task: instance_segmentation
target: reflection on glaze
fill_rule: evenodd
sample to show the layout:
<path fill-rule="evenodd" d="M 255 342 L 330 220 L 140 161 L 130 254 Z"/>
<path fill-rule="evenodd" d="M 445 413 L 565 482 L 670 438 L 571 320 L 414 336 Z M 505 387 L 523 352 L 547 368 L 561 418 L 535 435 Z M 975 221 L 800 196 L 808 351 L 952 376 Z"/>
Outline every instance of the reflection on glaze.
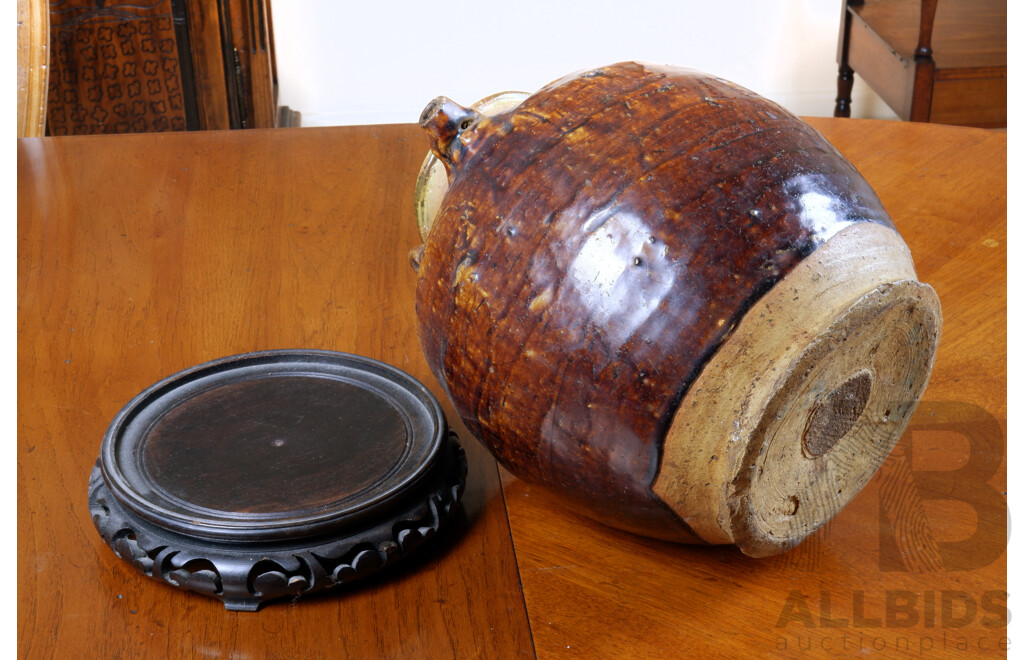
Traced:
<path fill-rule="evenodd" d="M 691 71 L 624 63 L 561 79 L 507 112 L 472 124 L 452 138 L 452 122 L 435 117 L 425 124 L 439 154 L 453 154 L 450 187 L 441 204 L 421 260 L 417 294 L 420 339 L 429 364 L 471 430 L 518 476 L 552 487 L 618 526 L 661 538 L 695 540 L 684 523 L 663 507 L 650 488 L 657 475 L 664 434 L 687 388 L 748 308 L 787 272 L 842 227 L 857 221 L 889 222 L 875 195 L 855 170 L 816 131 L 772 103 L 734 85 Z M 457 139 L 461 144 L 454 152 L 444 140 Z"/>
<path fill-rule="evenodd" d="M 844 228 L 865 218 L 857 215 L 857 210 L 854 205 L 845 199 L 842 192 L 835 190 L 833 182 L 823 176 L 815 174 L 801 174 L 786 183 L 787 193 L 795 197 L 799 210 L 800 221 L 813 237 L 816 245 L 822 244 Z"/>
<path fill-rule="evenodd" d="M 594 323 L 607 327 L 611 344 L 622 344 L 633 330 L 643 324 L 656 310 L 672 286 L 673 276 L 666 271 L 674 266 L 667 261 L 667 247 L 663 242 L 659 245 L 648 226 L 638 217 L 622 211 L 602 221 L 596 230 L 591 230 L 584 224 L 583 230 L 590 233 L 567 269 L 568 281 L 588 309 Z"/>

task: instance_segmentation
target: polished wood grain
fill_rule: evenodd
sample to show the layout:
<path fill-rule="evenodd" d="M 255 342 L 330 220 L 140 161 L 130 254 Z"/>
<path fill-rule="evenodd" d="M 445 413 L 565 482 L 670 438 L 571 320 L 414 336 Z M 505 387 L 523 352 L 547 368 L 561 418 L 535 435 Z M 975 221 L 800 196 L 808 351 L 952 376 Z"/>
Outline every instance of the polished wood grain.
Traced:
<path fill-rule="evenodd" d="M 566 511 L 539 489 L 497 472 L 494 462 L 461 426 L 419 352 L 413 319 L 414 276 L 406 253 L 419 243 L 412 197 L 416 171 L 428 147 L 420 128 L 400 126 L 19 140 L 18 209 L 18 636 L 20 657 L 352 657 L 746 657 L 772 655 L 861 656 L 875 644 L 933 645 L 924 657 L 1002 655 L 1005 603 L 1006 270 L 1005 134 L 933 125 L 823 119 L 810 121 L 867 177 L 912 249 L 919 277 L 936 287 L 946 321 L 931 383 L 907 433 L 870 485 L 828 525 L 791 553 L 761 561 L 730 550 L 687 547 L 631 536 Z M 124 402 L 153 381 L 205 360 L 250 350 L 299 347 L 352 351 L 391 363 L 425 382 L 439 396 L 470 457 L 465 518 L 393 577 L 293 604 L 271 604 L 258 614 L 225 612 L 219 602 L 152 583 L 112 555 L 92 526 L 86 505 L 86 484 L 107 424 Z M 966 622 L 966 596 L 976 613 Z"/>
<path fill-rule="evenodd" d="M 226 612 L 218 601 L 155 584 L 115 557 L 93 528 L 86 503 L 87 480 L 106 426 L 121 406 L 143 388 L 186 367 L 220 356 L 272 348 L 319 348 L 357 353 L 395 365 L 426 383 L 444 400 L 420 353 L 412 321 L 414 278 L 405 254 L 418 241 L 412 198 L 417 166 L 428 146 L 415 127 L 381 127 L 372 129 L 296 130 L 26 140 L 19 143 L 19 632 L 23 657 L 92 657 L 393 658 L 530 656 L 530 636 L 494 462 L 471 437 L 446 403 L 447 415 L 465 443 L 471 474 L 464 498 L 465 514 L 391 577 L 342 593 L 268 606 L 258 615 Z"/>

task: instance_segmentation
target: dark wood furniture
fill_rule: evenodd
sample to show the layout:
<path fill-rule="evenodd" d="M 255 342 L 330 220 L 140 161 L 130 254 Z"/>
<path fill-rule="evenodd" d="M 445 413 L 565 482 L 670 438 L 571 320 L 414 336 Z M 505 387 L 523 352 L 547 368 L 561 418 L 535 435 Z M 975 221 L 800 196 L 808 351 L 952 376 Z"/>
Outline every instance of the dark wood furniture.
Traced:
<path fill-rule="evenodd" d="M 834 113 L 836 117 L 849 117 L 854 72 L 858 75 L 904 120 L 988 127 L 1005 127 L 1007 112 L 1007 45 L 1006 0 L 844 0 L 841 18 L 838 53 L 838 94 Z"/>
<path fill-rule="evenodd" d="M 122 408 L 107 430 L 89 483 L 89 509 L 98 531 L 117 556 L 156 582 L 220 599 L 228 610 L 254 611 L 270 600 L 301 597 L 344 586 L 392 567 L 416 552 L 453 517 L 465 485 L 466 462 L 457 438 L 449 431 L 439 404 L 426 387 L 405 373 L 378 361 L 335 351 L 273 350 L 230 356 L 188 368 L 145 389 Z"/>
<path fill-rule="evenodd" d="M 98 2 L 79 0 L 51 0 L 50 5 L 50 60 L 47 111 L 48 135 L 177 131 L 202 129 L 263 128 L 295 124 L 291 111 L 279 112 L 271 17 L 269 0 L 161 0 Z"/>
<path fill-rule="evenodd" d="M 931 383 L 908 431 L 874 480 L 832 522 L 790 553 L 766 560 L 748 559 L 736 549 L 683 546 L 631 536 L 566 511 L 544 492 L 508 476 L 466 431 L 427 368 L 414 329 L 415 277 L 407 253 L 420 243 L 412 200 L 416 173 L 427 149 L 426 135 L 411 125 L 27 139 L 18 142 L 18 329 L 17 548 L 19 657 L 89 657 L 543 658 L 835 656 L 921 648 L 932 657 L 1002 657 L 1006 629 L 1006 134 L 956 127 L 829 118 L 809 120 L 858 167 L 879 195 L 915 255 L 917 271 L 939 293 L 946 321 Z M 140 388 L 194 364 L 225 355 L 272 348 L 322 348 L 362 354 L 396 366 L 428 384 L 466 448 L 469 470 L 462 515 L 396 573 L 317 597 L 269 604 L 257 613 L 228 612 L 215 600 L 155 584 L 113 556 L 94 529 L 86 502 L 89 474 L 110 419 Z"/>

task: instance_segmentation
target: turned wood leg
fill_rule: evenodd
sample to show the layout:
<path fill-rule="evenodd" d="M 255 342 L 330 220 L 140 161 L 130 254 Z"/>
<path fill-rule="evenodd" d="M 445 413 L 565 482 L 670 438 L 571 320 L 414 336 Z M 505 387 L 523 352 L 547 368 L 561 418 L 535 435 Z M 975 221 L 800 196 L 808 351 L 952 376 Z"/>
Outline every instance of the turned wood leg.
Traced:
<path fill-rule="evenodd" d="M 851 95 L 854 79 L 854 70 L 844 63 L 839 65 L 839 71 L 837 79 L 837 94 L 836 103 L 834 111 L 834 117 L 850 117 Z"/>

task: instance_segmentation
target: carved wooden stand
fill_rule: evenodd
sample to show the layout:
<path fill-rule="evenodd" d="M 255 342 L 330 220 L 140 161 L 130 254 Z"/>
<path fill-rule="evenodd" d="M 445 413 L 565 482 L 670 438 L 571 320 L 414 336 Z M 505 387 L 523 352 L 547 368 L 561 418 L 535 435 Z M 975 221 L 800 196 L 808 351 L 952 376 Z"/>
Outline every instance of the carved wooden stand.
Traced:
<path fill-rule="evenodd" d="M 220 359 L 171 376 L 138 395 L 114 419 L 103 441 L 100 457 L 90 477 L 89 508 L 98 531 L 117 555 L 151 578 L 221 599 L 229 610 L 255 611 L 267 600 L 305 595 L 375 573 L 414 551 L 456 511 L 465 482 L 466 459 L 435 398 L 424 386 L 402 372 L 367 358 L 322 351 L 272 351 Z"/>

